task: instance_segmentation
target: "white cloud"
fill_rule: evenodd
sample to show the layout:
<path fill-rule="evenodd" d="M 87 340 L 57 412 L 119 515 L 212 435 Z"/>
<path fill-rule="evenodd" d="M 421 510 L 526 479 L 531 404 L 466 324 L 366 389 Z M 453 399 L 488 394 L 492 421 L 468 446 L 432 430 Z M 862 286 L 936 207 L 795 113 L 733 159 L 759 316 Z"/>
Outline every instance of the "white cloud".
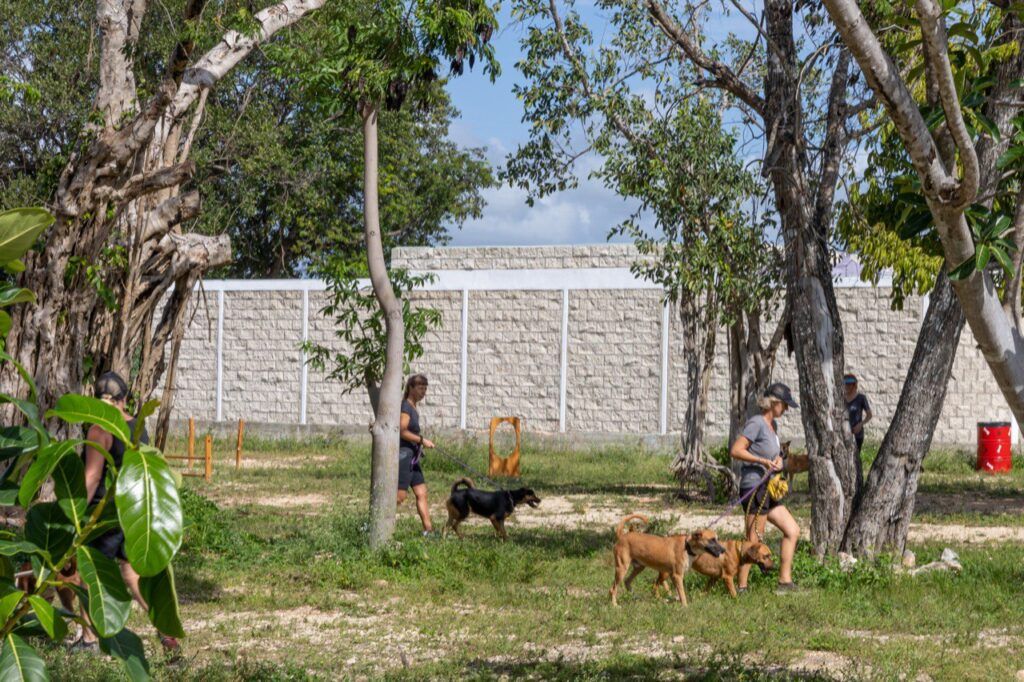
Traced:
<path fill-rule="evenodd" d="M 475 245 L 534 245 L 604 243 L 610 229 L 630 215 L 636 205 L 601 187 L 600 182 L 582 179 L 577 189 L 538 199 L 532 207 L 526 204 L 527 193 L 523 190 L 506 185 L 483 192 L 487 203 L 483 218 L 469 222 L 460 230 L 452 230 L 452 244 L 464 246 Z"/>

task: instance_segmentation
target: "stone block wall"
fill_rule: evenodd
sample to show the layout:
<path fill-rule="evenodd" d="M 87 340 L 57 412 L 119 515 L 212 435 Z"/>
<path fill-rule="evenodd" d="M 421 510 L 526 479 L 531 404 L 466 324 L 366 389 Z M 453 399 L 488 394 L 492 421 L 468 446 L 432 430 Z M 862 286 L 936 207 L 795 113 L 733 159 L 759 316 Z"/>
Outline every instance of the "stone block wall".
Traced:
<path fill-rule="evenodd" d="M 461 424 L 463 295 L 467 300 L 465 427 L 485 431 L 492 416 L 520 415 L 527 431 L 557 433 L 561 427 L 563 315 L 567 315 L 564 428 L 569 433 L 656 434 L 661 433 L 663 313 L 662 293 L 641 282 L 628 289 L 569 289 L 567 310 L 562 289 L 536 289 L 520 270 L 565 270 L 568 287 L 573 268 L 604 268 L 620 273 L 636 259 L 636 252 L 628 245 L 395 249 L 393 264 L 417 270 L 509 270 L 508 276 L 488 277 L 488 288 L 468 291 L 431 289 L 415 292 L 413 302 L 440 310 L 443 325 L 423 339 L 424 354 L 411 368 L 429 375 L 431 387 L 422 413 L 428 427 L 458 428 Z M 205 298 L 197 296 L 178 368 L 175 419 L 216 420 L 217 316 L 218 286 L 223 286 L 222 421 L 244 418 L 249 422 L 293 425 L 300 423 L 303 295 L 308 297 L 308 338 L 342 351 L 332 323 L 318 312 L 328 302 L 321 284 L 289 282 L 261 284 L 258 291 L 230 290 L 234 284 L 210 282 Z M 851 286 L 846 279 L 835 288 L 844 328 L 847 369 L 857 374 L 877 418 L 868 428 L 868 439 L 880 440 L 897 403 L 916 340 L 926 301 L 910 297 L 901 311 L 890 310 L 888 287 Z M 1009 412 L 970 333 L 965 329 L 934 441 L 938 444 L 973 444 L 976 421 L 1009 420 Z M 363 429 L 373 416 L 363 389 L 347 393 L 321 371 L 308 368 L 306 391 L 306 424 L 314 426 L 342 426 Z M 667 432 L 677 431 L 685 411 L 685 371 L 681 355 L 681 325 L 673 309 L 668 319 Z M 726 335 L 719 331 L 709 407 L 709 437 L 722 438 L 728 434 L 728 375 Z M 798 387 L 794 363 L 782 347 L 774 377 Z M 782 427 L 798 436 L 801 427 L 795 414 Z"/>

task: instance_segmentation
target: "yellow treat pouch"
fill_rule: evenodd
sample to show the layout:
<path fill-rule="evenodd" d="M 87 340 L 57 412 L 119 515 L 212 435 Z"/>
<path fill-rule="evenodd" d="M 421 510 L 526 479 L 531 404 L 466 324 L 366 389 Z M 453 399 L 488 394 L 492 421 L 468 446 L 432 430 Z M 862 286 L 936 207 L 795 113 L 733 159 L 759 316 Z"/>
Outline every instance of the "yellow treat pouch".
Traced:
<path fill-rule="evenodd" d="M 769 479 L 767 486 L 767 490 L 772 500 L 777 501 L 781 500 L 788 494 L 789 488 L 788 481 L 780 474 L 776 474 Z"/>

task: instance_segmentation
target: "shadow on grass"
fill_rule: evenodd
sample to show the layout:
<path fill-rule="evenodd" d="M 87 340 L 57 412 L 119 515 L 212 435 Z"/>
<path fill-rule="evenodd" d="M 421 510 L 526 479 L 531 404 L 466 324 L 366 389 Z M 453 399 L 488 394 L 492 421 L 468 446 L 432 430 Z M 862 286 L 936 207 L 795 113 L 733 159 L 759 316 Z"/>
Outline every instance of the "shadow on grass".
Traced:
<path fill-rule="evenodd" d="M 641 680 L 677 678 L 700 682 L 720 682 L 737 680 L 746 682 L 795 680 L 825 682 L 837 679 L 820 673 L 795 672 L 776 667 L 757 667 L 743 664 L 737 655 L 714 656 L 708 661 L 685 661 L 678 657 L 654 657 L 634 655 L 618 655 L 608 659 L 593 661 L 581 661 L 564 659 L 517 661 L 472 660 L 459 667 L 448 665 L 438 676 L 447 679 L 474 680 L 504 679 L 583 680 Z M 438 675 L 434 671 L 411 669 L 390 675 L 386 679 L 421 679 Z"/>
<path fill-rule="evenodd" d="M 180 604 L 197 604 L 220 601 L 224 594 L 222 587 L 214 581 L 196 576 L 191 570 L 183 570 L 179 568 L 175 573 L 175 577 Z"/>
<path fill-rule="evenodd" d="M 615 539 L 611 530 L 605 531 L 589 529 L 544 529 L 533 527 L 518 527 L 508 526 L 509 537 L 506 543 L 519 548 L 543 552 L 545 562 L 566 558 L 588 557 L 599 551 L 610 551 Z M 485 530 L 483 526 L 471 528 L 463 526 L 466 536 L 462 541 L 451 534 L 441 542 L 456 543 L 465 543 L 467 549 L 471 550 L 493 544 L 495 549 L 501 549 L 501 541 L 494 535 L 489 526 Z"/>

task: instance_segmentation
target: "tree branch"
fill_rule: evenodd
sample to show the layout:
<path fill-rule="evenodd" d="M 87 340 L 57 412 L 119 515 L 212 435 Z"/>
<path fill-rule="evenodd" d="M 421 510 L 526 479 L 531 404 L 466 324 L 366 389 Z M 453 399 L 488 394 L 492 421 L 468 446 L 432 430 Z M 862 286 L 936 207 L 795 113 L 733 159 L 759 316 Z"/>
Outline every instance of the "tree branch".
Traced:
<path fill-rule="evenodd" d="M 683 51 L 691 62 L 713 76 L 713 82 L 719 87 L 728 91 L 763 116 L 765 112 L 765 101 L 743 82 L 724 64 L 707 56 L 690 36 L 685 33 L 656 0 L 645 0 L 648 12 L 667 37 L 676 43 Z"/>
<path fill-rule="evenodd" d="M 940 102 L 946 114 L 946 123 L 958 151 L 963 169 L 963 178 L 947 201 L 955 209 L 965 208 L 973 202 L 977 194 L 979 182 L 979 171 L 977 154 L 964 120 L 948 57 L 946 32 L 940 7 L 932 0 L 916 0 L 916 9 L 920 19 L 925 58 L 932 70 L 939 93 Z"/>

